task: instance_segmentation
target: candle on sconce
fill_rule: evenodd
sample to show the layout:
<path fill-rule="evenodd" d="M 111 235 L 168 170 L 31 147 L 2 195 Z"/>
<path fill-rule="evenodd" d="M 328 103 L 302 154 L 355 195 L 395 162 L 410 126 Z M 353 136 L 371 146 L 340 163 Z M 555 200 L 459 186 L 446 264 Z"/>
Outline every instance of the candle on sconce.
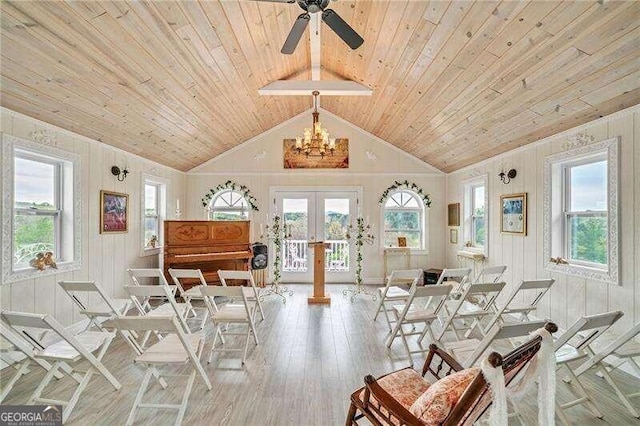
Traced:
<path fill-rule="evenodd" d="M 263 225 L 261 222 L 259 226 L 260 228 L 260 236 L 264 235 L 263 234 Z"/>
<path fill-rule="evenodd" d="M 179 197 L 176 201 L 176 210 L 180 210 L 180 200 Z"/>

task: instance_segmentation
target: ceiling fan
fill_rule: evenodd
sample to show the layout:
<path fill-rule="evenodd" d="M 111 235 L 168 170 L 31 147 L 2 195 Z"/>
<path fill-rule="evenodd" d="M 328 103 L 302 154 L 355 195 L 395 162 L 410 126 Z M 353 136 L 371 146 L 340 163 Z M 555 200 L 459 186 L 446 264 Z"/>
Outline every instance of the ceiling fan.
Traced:
<path fill-rule="evenodd" d="M 306 12 L 299 15 L 294 24 L 281 50 L 282 54 L 292 54 L 303 34 L 310 20 L 310 14 L 314 14 L 322 11 L 322 19 L 350 48 L 354 50 L 361 46 L 364 41 L 362 37 L 333 10 L 327 8 L 331 0 L 255 0 L 259 1 L 281 3 L 296 3 Z"/>

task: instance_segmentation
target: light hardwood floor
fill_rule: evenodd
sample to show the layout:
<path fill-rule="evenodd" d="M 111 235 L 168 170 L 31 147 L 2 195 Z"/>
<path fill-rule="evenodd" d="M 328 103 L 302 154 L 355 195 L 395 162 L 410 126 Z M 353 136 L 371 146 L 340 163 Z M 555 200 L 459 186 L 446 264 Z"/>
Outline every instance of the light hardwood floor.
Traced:
<path fill-rule="evenodd" d="M 183 424 L 188 425 L 337 425 L 344 424 L 351 392 L 361 386 L 366 374 L 380 375 L 409 365 L 398 338 L 389 351 L 383 343 L 388 331 L 383 319 L 372 322 L 376 304 L 369 297 L 359 296 L 353 305 L 341 293 L 345 285 L 327 285 L 332 297 L 331 306 L 307 305 L 306 298 L 311 292 L 311 285 L 292 286 L 295 294 L 283 305 L 279 299 L 271 297 L 264 303 L 266 320 L 258 324 L 260 346 L 251 345 L 246 367 L 241 369 L 239 353 L 217 354 L 210 366 L 206 362 L 212 339 L 212 326 L 206 326 L 207 338 L 203 364 L 213 384 L 213 389 L 208 392 L 203 384 L 195 383 Z M 124 386 L 118 391 L 113 391 L 103 378 L 95 375 L 68 422 L 74 425 L 124 425 L 144 371 L 143 366 L 133 364 L 133 353 L 119 336 L 105 357 L 105 364 Z M 606 383 L 590 372 L 581 380 L 605 415 L 604 421 L 594 418 L 582 407 L 571 408 L 568 412 L 577 425 L 613 425 L 640 424 L 624 409 Z M 186 378 L 169 378 L 170 388 L 164 391 L 155 383 L 143 401 L 178 402 Z M 43 373 L 34 367 L 32 373 L 18 382 L 5 404 L 23 404 Z M 175 413 L 151 409 L 141 409 L 137 417 L 136 425 L 151 424 L 155 426 L 173 424 Z M 523 404 L 522 410 L 529 424 L 536 424 L 535 396 L 534 392 Z M 640 387 L 640 380 L 623 373 L 615 373 L 629 392 Z M 57 395 L 70 389 L 70 380 L 65 379 L 54 384 Z M 559 377 L 559 399 L 566 402 L 568 385 L 561 382 Z M 0 378 L 6 380 L 9 370 L 4 370 Z M 182 369 L 176 373 L 184 373 L 189 370 Z M 178 385 L 171 390 L 172 382 Z M 421 367 L 422 359 L 415 366 Z M 197 320 L 190 322 L 195 327 Z"/>

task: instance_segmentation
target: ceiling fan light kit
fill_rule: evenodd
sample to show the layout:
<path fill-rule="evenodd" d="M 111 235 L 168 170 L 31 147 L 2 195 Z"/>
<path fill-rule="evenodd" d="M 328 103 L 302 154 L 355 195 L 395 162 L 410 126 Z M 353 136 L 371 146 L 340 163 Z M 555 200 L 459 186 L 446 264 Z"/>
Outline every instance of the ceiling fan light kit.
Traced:
<path fill-rule="evenodd" d="M 364 40 L 356 31 L 333 10 L 325 8 L 329 5 L 330 0 L 297 0 L 298 5 L 306 12 L 299 15 L 287 37 L 281 51 L 284 54 L 293 54 L 309 23 L 311 14 L 322 12 L 321 17 L 331 30 L 339 36 L 351 49 L 355 50 L 363 44 Z M 295 4 L 295 0 L 256 0 L 260 1 Z"/>

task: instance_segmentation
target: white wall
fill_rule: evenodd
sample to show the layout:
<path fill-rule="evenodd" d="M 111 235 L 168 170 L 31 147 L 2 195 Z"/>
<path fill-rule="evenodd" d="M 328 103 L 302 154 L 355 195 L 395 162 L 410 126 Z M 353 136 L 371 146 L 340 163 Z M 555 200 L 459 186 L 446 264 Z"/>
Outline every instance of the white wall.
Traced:
<path fill-rule="evenodd" d="M 79 270 L 0 285 L 0 307 L 4 309 L 51 314 L 66 326 L 83 320 L 69 299 L 59 288 L 56 283 L 61 280 L 97 280 L 112 296 L 124 297 L 123 285 L 129 283 L 125 268 L 134 267 L 157 267 L 158 256 L 140 257 L 141 245 L 141 228 L 140 219 L 141 173 L 147 173 L 169 180 L 167 191 L 167 207 L 168 217 L 172 218 L 176 198 L 185 199 L 185 174 L 181 172 L 121 151 L 101 143 L 6 109 L 0 108 L 1 132 L 32 141 L 31 131 L 44 131 L 55 137 L 59 148 L 81 155 L 82 181 L 82 231 L 83 267 Z M 99 192 L 102 188 L 129 194 L 129 232 L 124 234 L 100 235 L 99 230 Z M 126 166 L 130 173 L 124 182 L 118 182 L 110 172 L 112 165 Z"/>
<path fill-rule="evenodd" d="M 378 200 L 383 191 L 397 180 L 414 182 L 431 195 L 432 205 L 428 212 L 429 254 L 412 256 L 412 267 L 442 267 L 445 261 L 443 228 L 445 224 L 445 175 L 431 166 L 397 149 L 330 113 L 321 110 L 320 119 L 324 127 L 328 128 L 332 136 L 349 138 L 349 169 L 325 170 L 285 170 L 283 164 L 283 139 L 294 137 L 311 125 L 311 112 L 304 113 L 187 173 L 187 217 L 194 219 L 202 219 L 204 214 L 200 201 L 209 189 L 229 179 L 248 186 L 252 193 L 258 200 L 260 211 L 251 218 L 254 223 L 265 222 L 268 209 L 269 188 L 276 186 L 337 187 L 358 186 L 363 188 L 362 216 L 368 216 L 379 231 L 381 209 Z M 380 242 L 378 238 L 373 246 L 365 246 L 364 279 L 369 282 L 381 282 L 383 270 Z M 372 151 L 378 159 L 370 160 L 365 151 Z M 259 229 L 253 226 L 253 241 L 257 240 Z"/>
<path fill-rule="evenodd" d="M 485 173 L 489 174 L 490 212 L 489 258 L 486 263 L 492 265 L 504 264 L 509 267 L 505 277 L 510 286 L 524 279 L 531 279 L 552 277 L 557 281 L 540 305 L 538 316 L 551 318 L 564 328 L 582 315 L 605 312 L 611 310 L 622 310 L 626 314 L 613 328 L 618 331 L 623 330 L 640 321 L 640 110 L 637 106 L 532 144 L 448 175 L 447 180 L 447 203 L 462 202 L 461 182 L 474 175 Z M 621 137 L 620 154 L 620 176 L 621 280 L 620 285 L 608 284 L 559 273 L 550 273 L 543 268 L 543 208 L 543 163 L 546 156 L 563 150 L 562 144 L 579 132 L 594 137 L 594 142 L 617 136 Z M 500 194 L 528 192 L 528 235 L 524 237 L 501 234 L 499 224 L 499 206 Z M 446 240 L 447 266 L 451 267 L 458 264 L 456 253 L 459 248 Z M 517 176 L 508 186 L 501 183 L 497 175 L 501 170 L 517 169 Z"/>

